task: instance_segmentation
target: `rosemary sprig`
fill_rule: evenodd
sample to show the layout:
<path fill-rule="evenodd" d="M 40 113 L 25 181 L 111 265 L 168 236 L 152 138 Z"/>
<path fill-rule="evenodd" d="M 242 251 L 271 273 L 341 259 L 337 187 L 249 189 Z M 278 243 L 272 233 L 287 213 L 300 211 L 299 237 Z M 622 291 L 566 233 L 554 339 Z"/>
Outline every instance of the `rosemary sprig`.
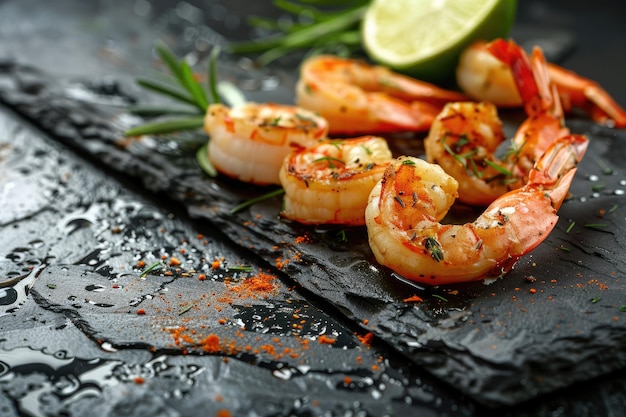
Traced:
<path fill-rule="evenodd" d="M 265 38 L 233 43 L 230 47 L 231 52 L 240 54 L 247 53 L 261 53 L 256 60 L 261 64 L 265 65 L 283 56 L 296 51 L 306 50 L 317 53 L 322 52 L 332 52 L 337 53 L 343 51 L 344 55 L 360 48 L 361 42 L 361 36 L 359 24 L 371 0 L 352 0 L 332 2 L 325 0 L 274 0 L 273 5 L 291 15 L 295 20 L 304 17 L 305 21 L 286 24 L 278 24 L 275 19 L 267 19 L 256 16 L 249 18 L 249 24 L 257 28 L 271 31 L 275 33 Z"/>
<path fill-rule="evenodd" d="M 179 60 L 164 44 L 157 44 L 155 48 L 159 57 L 169 70 L 168 83 L 144 79 L 137 79 L 138 86 L 178 102 L 183 106 L 171 107 L 160 106 L 154 107 L 143 106 L 130 108 L 131 112 L 146 117 L 158 117 L 157 121 L 151 121 L 143 125 L 132 128 L 124 132 L 125 136 L 156 135 L 183 131 L 200 129 L 203 125 L 203 118 L 209 104 L 220 102 L 219 86 L 217 80 L 217 60 L 220 53 L 220 47 L 213 47 L 208 68 L 207 86 L 206 87 L 196 80 L 192 70 L 188 63 L 183 59 Z"/>

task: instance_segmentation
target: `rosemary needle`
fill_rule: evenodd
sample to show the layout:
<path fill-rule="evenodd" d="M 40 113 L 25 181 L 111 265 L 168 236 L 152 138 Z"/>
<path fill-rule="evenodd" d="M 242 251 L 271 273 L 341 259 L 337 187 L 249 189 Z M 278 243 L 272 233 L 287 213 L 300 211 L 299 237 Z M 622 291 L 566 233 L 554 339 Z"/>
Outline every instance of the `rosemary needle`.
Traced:
<path fill-rule="evenodd" d="M 255 198 L 250 199 L 232 208 L 230 211 L 231 214 L 234 214 L 246 208 L 258 203 L 272 198 L 281 195 L 285 192 L 283 188 L 280 188 L 273 191 L 267 193 Z"/>
<path fill-rule="evenodd" d="M 148 273 L 149 273 L 154 270 L 159 269 L 162 267 L 162 266 L 160 261 L 157 261 L 146 269 L 144 270 L 140 276 L 142 278 L 146 277 Z"/>
<path fill-rule="evenodd" d="M 210 161 L 208 157 L 208 143 L 207 142 L 196 151 L 196 159 L 199 165 L 205 173 L 211 177 L 216 177 L 218 174 L 218 172 Z"/>

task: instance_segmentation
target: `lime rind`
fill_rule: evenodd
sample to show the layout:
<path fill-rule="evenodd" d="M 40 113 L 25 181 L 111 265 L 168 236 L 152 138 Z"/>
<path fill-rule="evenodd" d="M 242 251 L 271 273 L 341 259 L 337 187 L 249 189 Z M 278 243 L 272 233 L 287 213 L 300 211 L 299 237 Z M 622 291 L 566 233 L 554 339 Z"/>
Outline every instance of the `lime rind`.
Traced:
<path fill-rule="evenodd" d="M 366 14 L 363 23 L 363 45 L 370 58 L 379 63 L 401 72 L 429 81 L 439 81 L 452 77 L 461 52 L 474 41 L 480 39 L 487 40 L 507 36 L 513 24 L 517 7 L 516 0 L 469 1 L 447 0 L 380 1 L 375 0 Z M 411 44 L 410 38 L 416 39 L 415 43 Z M 405 15 L 412 11 L 409 19 Z M 405 16 L 397 17 L 402 12 Z M 433 5 L 441 7 L 433 9 Z M 380 26 L 383 21 L 394 23 L 384 23 Z"/>

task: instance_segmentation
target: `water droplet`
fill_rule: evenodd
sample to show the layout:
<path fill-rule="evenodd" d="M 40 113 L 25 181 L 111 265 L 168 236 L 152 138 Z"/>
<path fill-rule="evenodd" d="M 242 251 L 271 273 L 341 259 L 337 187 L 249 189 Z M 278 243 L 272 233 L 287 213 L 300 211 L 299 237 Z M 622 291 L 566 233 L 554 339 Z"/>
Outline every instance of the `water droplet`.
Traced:
<path fill-rule="evenodd" d="M 292 377 L 293 373 L 290 369 L 286 368 L 284 369 L 277 369 L 272 372 L 273 375 L 278 378 L 284 380 L 288 380 Z"/>

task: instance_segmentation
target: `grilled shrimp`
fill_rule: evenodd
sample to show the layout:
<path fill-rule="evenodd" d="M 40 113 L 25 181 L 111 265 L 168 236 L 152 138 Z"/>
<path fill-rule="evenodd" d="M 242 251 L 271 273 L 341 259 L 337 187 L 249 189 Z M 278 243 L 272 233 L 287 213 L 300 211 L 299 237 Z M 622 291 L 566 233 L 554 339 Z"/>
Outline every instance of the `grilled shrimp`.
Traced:
<path fill-rule="evenodd" d="M 523 105 L 523 101 L 516 88 L 512 73 L 509 66 L 495 58 L 488 50 L 485 42 L 477 42 L 464 51 L 460 58 L 456 73 L 458 84 L 465 93 L 474 99 L 489 101 L 500 107 L 515 107 Z M 597 82 L 579 75 L 556 64 L 548 63 L 548 70 L 550 78 L 557 88 L 564 108 L 566 112 L 576 108 L 580 108 L 588 112 L 594 121 L 619 128 L 626 128 L 626 111 Z"/>
<path fill-rule="evenodd" d="M 296 101 L 297 105 L 316 112 L 326 118 L 330 127 L 330 134 L 368 134 L 403 131 L 427 131 L 436 115 L 447 102 L 467 99 L 465 95 L 454 91 L 445 90 L 434 85 L 395 73 L 381 66 L 371 66 L 362 61 L 321 54 L 308 59 L 301 65 L 299 81 L 296 86 Z"/>
<path fill-rule="evenodd" d="M 487 102 L 459 102 L 447 104 L 435 120 L 424 143 L 427 161 L 438 164 L 459 182 L 459 200 L 468 204 L 487 205 L 501 195 L 526 183 L 529 173 L 536 161 L 552 143 L 570 133 L 564 125 L 563 112 L 558 95 L 548 76 L 545 58 L 539 48 L 535 48 L 530 59 L 521 47 L 511 41 L 497 40 L 485 46 L 485 50 L 512 69 L 513 79 L 521 95 L 528 118 L 521 125 L 512 139 L 509 148 L 500 159 L 497 155 L 497 151 L 506 139 L 495 105 Z"/>
<path fill-rule="evenodd" d="M 221 104 L 210 104 L 206 114 L 204 126 L 210 137 L 208 149 L 209 159 L 219 172 L 242 181 L 263 185 L 272 184 L 279 184 L 279 173 L 284 157 L 292 151 L 312 146 L 325 137 L 328 131 L 328 125 L 326 120 L 312 112 L 298 107 L 275 104 L 246 103 L 231 109 Z"/>
<path fill-rule="evenodd" d="M 559 139 L 550 146 L 529 174 L 529 180 L 524 186 L 500 196 L 472 223 L 457 225 L 440 223 L 450 208 L 457 194 L 457 181 L 437 165 L 412 157 L 401 157 L 393 161 L 386 170 L 382 179 L 371 192 L 366 212 L 366 221 L 370 246 L 378 262 L 410 280 L 433 285 L 456 283 L 500 276 L 509 271 L 518 259 L 538 246 L 549 234 L 558 220 L 557 211 L 566 197 L 578 163 L 584 154 L 588 143 L 586 137 L 571 135 Z"/>
<path fill-rule="evenodd" d="M 326 140 L 313 147 L 294 152 L 285 159 L 280 174 L 280 180 L 285 192 L 283 216 L 301 223 L 312 224 L 332 224 L 365 225 L 365 209 L 370 191 L 381 178 L 385 168 L 393 157 L 383 137 L 365 136 L 358 138 L 339 140 Z"/>

